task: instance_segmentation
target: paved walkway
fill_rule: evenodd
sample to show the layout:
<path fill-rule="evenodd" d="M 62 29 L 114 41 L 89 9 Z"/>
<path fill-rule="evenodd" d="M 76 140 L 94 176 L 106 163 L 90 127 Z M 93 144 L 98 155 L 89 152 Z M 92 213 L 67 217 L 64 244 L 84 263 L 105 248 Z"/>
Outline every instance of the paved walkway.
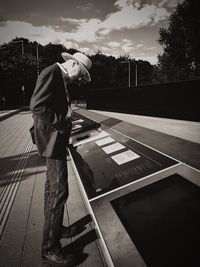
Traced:
<path fill-rule="evenodd" d="M 119 119 L 126 122 L 140 126 L 150 129 L 177 137 L 200 144 L 200 122 L 181 120 L 170 119 L 166 118 L 162 118 L 147 116 L 129 114 L 101 111 L 93 111 L 93 112 L 104 115 L 114 118 Z"/>
<path fill-rule="evenodd" d="M 0 111 L 0 118 L 4 117 L 4 116 L 12 113 L 16 111 L 17 110 L 4 110 Z"/>
<path fill-rule="evenodd" d="M 27 108 L 25 107 L 23 108 L 14 109 L 8 110 L 0 110 L 0 121 L 5 119 L 6 118 L 10 117 L 11 116 L 20 112 L 21 111 L 26 109 L 27 111 Z"/>
<path fill-rule="evenodd" d="M 46 169 L 44 160 L 38 157 L 36 149 L 32 144 L 30 137 L 29 130 L 32 124 L 32 119 L 29 111 L 24 111 L 0 121 L 0 201 L 0 267 L 41 267 L 40 251 L 43 221 L 43 191 Z M 188 140 L 166 133 L 154 129 L 150 129 L 149 124 L 145 127 L 135 123 L 128 122 L 121 116 L 117 118 L 113 115 L 80 109 L 78 112 L 100 123 L 105 127 L 112 127 L 112 129 L 137 140 L 196 168 L 200 169 L 200 146 L 196 140 Z M 90 224 L 82 234 L 76 238 L 76 242 L 83 251 L 77 265 L 85 267 L 92 266 L 102 267 L 106 265 L 104 261 L 95 235 Z M 87 212 L 76 183 L 75 173 L 72 168 L 70 160 L 68 163 L 70 192 L 65 214 L 65 225 L 70 224 L 86 216 Z M 74 240 L 62 240 L 63 246 L 70 246 Z M 184 128 L 188 127 L 185 123 Z M 175 123 L 174 128 L 177 128 Z"/>
<path fill-rule="evenodd" d="M 32 124 L 32 120 L 30 112 L 21 112 L 13 116 L 0 122 L 1 131 L 0 132 L 0 193 L 0 234 L 1 238 L 0 243 L 0 267 L 38 267 L 42 266 L 40 254 L 41 241 L 43 222 L 43 191 L 46 169 L 44 160 L 38 157 L 36 149 L 32 144 L 30 137 L 29 130 Z M 101 254 L 94 230 L 88 225 L 85 231 L 74 239 L 68 239 L 62 240 L 62 245 L 67 248 L 71 247 L 74 240 L 81 251 L 77 260 L 77 266 L 95 266 L 99 267 L 106 266 Z M 67 203 L 65 214 L 65 225 L 69 225 L 86 216 L 87 212 L 77 186 L 74 172 L 70 161 L 68 161 L 69 183 L 70 196 Z"/>

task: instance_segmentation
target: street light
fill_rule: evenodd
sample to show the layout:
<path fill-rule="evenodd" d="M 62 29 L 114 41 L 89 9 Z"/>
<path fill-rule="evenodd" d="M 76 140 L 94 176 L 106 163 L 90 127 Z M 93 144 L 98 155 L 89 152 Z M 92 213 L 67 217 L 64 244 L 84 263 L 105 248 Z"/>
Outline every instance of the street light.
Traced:
<path fill-rule="evenodd" d="M 135 59 L 135 84 L 136 88 L 138 84 L 138 69 L 137 62 Z"/>
<path fill-rule="evenodd" d="M 128 63 L 128 80 L 129 88 L 131 86 L 130 79 L 130 60 L 125 60 L 127 61 L 121 61 L 120 63 L 124 64 L 122 63 Z M 136 59 L 135 61 L 135 84 L 136 88 L 138 84 L 138 67 Z"/>
<path fill-rule="evenodd" d="M 23 99 L 23 104 L 25 107 L 25 99 L 26 101 L 25 94 L 25 89 L 24 85 L 22 85 L 22 89 Z"/>
<path fill-rule="evenodd" d="M 37 67 L 36 65 L 37 71 L 37 76 L 39 76 L 39 54 L 38 47 L 38 43 L 36 43 L 36 63 Z"/>
<path fill-rule="evenodd" d="M 38 43 L 36 43 L 36 60 L 37 64 L 36 62 L 37 66 L 37 76 L 39 76 L 39 56 L 38 47 Z M 21 51 L 22 53 L 22 57 L 24 54 L 24 44 L 23 40 L 17 40 L 12 42 L 13 43 L 21 43 L 22 45 Z"/>
<path fill-rule="evenodd" d="M 128 60 L 124 61 L 121 61 L 122 64 L 127 63 L 128 63 L 128 86 L 130 87 L 131 86 L 130 81 L 130 61 Z"/>
<path fill-rule="evenodd" d="M 21 51 L 22 55 L 23 58 L 24 52 L 24 45 L 23 40 L 17 40 L 12 42 L 13 43 L 21 43 L 22 45 Z M 22 83 L 22 88 L 21 88 L 23 96 L 23 104 L 25 107 L 25 88 L 23 84 Z M 23 72 L 23 69 L 22 70 Z M 23 78 L 22 79 L 23 81 Z"/>

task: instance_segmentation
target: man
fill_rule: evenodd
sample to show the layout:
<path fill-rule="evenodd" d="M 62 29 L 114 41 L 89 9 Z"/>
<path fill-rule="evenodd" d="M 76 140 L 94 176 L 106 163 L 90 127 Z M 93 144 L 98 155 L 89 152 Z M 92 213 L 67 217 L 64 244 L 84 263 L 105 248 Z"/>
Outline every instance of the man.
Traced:
<path fill-rule="evenodd" d="M 64 227 L 63 222 L 64 206 L 68 197 L 68 179 L 66 155 L 67 149 L 67 145 L 71 130 L 71 122 L 70 118 L 71 112 L 69 95 L 67 87 L 67 82 L 90 82 L 91 79 L 88 71 L 92 65 L 91 60 L 85 55 L 79 52 L 72 55 L 65 52 L 61 54 L 65 62 L 61 64 L 56 63 L 44 69 L 38 78 L 35 89 L 30 102 L 30 110 L 32 111 L 34 120 L 34 132 L 35 142 L 40 156 L 46 158 L 47 170 L 44 197 L 44 212 L 45 218 L 44 223 L 42 247 L 42 258 L 44 262 L 51 263 L 60 263 L 66 266 L 74 266 L 74 258 L 72 254 L 64 255 L 60 242 L 61 238 L 71 237 L 81 232 L 75 226 L 71 227 Z"/>

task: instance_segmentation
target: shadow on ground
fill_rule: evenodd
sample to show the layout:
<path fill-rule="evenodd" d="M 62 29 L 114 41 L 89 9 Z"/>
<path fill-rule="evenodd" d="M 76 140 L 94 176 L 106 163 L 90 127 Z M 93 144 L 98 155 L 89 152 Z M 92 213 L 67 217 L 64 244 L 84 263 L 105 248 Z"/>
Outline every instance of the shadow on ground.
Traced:
<path fill-rule="evenodd" d="M 93 229 L 84 234 L 79 237 L 73 242 L 63 247 L 63 250 L 66 255 L 69 254 L 75 255 L 74 256 L 75 260 L 74 264 L 76 264 L 73 266 L 77 266 L 83 263 L 89 256 L 89 254 L 84 252 L 85 247 L 94 241 L 96 241 L 98 238 L 95 230 Z M 90 223 L 92 220 L 90 215 L 88 214 L 71 225 L 72 226 L 76 226 L 77 228 L 86 229 L 86 225 Z M 52 263 L 50 264 L 46 263 L 42 263 L 42 266 L 45 267 L 58 267 L 56 266 L 64 267 L 68 265 L 62 264 L 58 264 Z"/>
<path fill-rule="evenodd" d="M 2 166 L 0 170 L 0 188 L 6 185 L 8 182 L 11 183 L 15 180 L 11 178 L 17 175 L 17 171 L 21 171 L 24 168 L 24 172 L 21 178 L 21 180 L 23 180 L 28 179 L 31 175 L 36 174 L 43 172 L 44 171 L 38 170 L 38 167 L 45 166 L 46 164 L 45 159 L 39 157 L 37 151 L 31 151 L 27 159 L 26 165 L 23 167 L 21 163 L 22 160 L 21 160 L 24 155 L 25 154 L 19 154 L 14 156 L 8 157 L 0 158 L 0 166 Z M 27 174 L 26 175 L 26 170 L 31 169 L 29 168 L 33 168 L 33 172 L 29 170 Z"/>
<path fill-rule="evenodd" d="M 67 245 L 63 248 L 64 252 L 64 253 L 69 254 L 67 253 L 75 255 L 75 265 L 79 265 L 81 264 L 88 258 L 89 254 L 84 252 L 85 247 L 89 244 L 98 239 L 96 232 L 94 229 L 93 229 L 84 234 L 79 237 L 73 242 Z M 83 229 L 85 229 L 87 224 L 89 224 L 92 220 L 90 215 L 89 214 L 72 224 L 74 225 L 78 228 Z"/>

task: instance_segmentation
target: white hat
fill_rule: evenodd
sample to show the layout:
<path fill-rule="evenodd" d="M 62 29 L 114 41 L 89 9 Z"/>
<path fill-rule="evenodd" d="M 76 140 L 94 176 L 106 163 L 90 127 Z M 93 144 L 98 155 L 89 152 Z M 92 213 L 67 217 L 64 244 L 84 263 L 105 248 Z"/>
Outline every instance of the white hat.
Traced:
<path fill-rule="evenodd" d="M 61 53 L 62 58 L 66 61 L 70 59 L 73 59 L 79 62 L 80 64 L 81 69 L 83 73 L 84 74 L 87 81 L 90 82 L 91 80 L 91 78 L 88 70 L 92 67 L 92 62 L 86 55 L 79 52 L 77 52 L 72 55 L 66 52 L 62 52 L 64 53 Z"/>

